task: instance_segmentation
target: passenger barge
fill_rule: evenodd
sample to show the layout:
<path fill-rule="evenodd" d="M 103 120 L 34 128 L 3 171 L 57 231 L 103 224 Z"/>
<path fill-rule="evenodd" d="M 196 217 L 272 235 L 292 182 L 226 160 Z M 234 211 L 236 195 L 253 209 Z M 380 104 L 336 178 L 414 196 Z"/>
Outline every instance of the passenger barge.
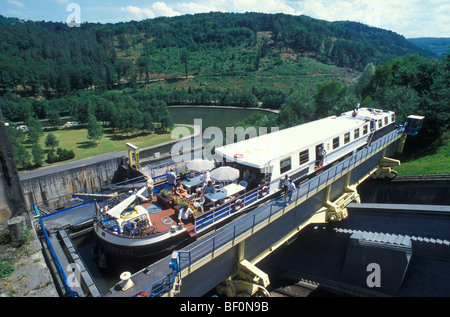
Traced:
<path fill-rule="evenodd" d="M 357 111 L 352 111 L 249 139 L 217 148 L 215 154 L 223 160 L 211 169 L 211 176 L 222 169 L 231 169 L 238 172 L 233 178 L 217 179 L 214 192 L 204 192 L 204 177 L 196 171 L 188 170 L 177 176 L 185 192 L 168 191 L 169 185 L 167 180 L 154 184 L 155 196 L 150 194 L 147 185 L 131 192 L 113 197 L 97 207 L 93 225 L 98 244 L 97 253 L 99 266 L 105 266 L 117 260 L 143 260 L 151 258 L 163 252 L 168 252 L 229 221 L 234 217 L 278 194 L 283 190 L 283 182 L 286 176 L 297 183 L 368 145 L 379 134 L 394 128 L 395 113 L 391 111 L 362 108 Z M 192 213 L 185 223 L 180 224 L 179 214 Z"/>

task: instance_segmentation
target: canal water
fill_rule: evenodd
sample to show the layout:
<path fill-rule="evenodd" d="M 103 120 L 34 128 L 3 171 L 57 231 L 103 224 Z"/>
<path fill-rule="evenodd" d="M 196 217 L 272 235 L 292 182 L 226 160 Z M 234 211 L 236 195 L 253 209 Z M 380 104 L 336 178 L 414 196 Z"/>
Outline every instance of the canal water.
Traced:
<path fill-rule="evenodd" d="M 207 107 L 197 106 L 175 106 L 169 108 L 173 122 L 179 124 L 186 124 L 193 125 L 195 119 L 202 119 L 202 132 L 207 128 L 212 126 L 219 127 L 223 132 L 228 127 L 233 127 L 239 122 L 257 113 L 270 113 L 265 110 L 236 108 Z M 81 236 L 73 238 L 73 243 L 96 284 L 102 294 L 108 293 L 111 287 L 121 280 L 119 277 L 122 272 L 127 271 L 134 273 L 152 262 L 134 267 L 127 265 L 120 267 L 105 269 L 99 268 L 94 260 L 94 251 L 95 243 L 94 238 L 94 233 L 88 233 Z M 173 144 L 168 144 L 162 146 L 156 147 L 141 154 L 141 158 L 153 156 L 157 152 L 162 154 L 170 152 Z M 163 159 L 159 161 L 153 161 L 152 164 L 164 163 L 170 159 Z M 161 258 L 167 254 L 159 256 Z"/>
<path fill-rule="evenodd" d="M 196 119 L 201 119 L 202 132 L 209 127 L 219 127 L 224 133 L 227 127 L 234 127 L 239 122 L 257 113 L 266 114 L 274 113 L 270 110 L 265 109 L 221 107 L 209 106 L 170 106 L 168 108 L 174 123 L 179 124 L 194 125 Z M 153 158 L 156 153 L 164 154 L 171 151 L 173 144 L 167 144 L 144 150 L 139 154 L 141 159 Z M 162 159 L 157 161 L 152 161 L 153 164 L 166 162 L 170 159 Z M 205 144 L 209 140 L 204 140 Z"/>
<path fill-rule="evenodd" d="M 172 106 L 168 108 L 174 123 L 187 124 L 194 125 L 194 119 L 202 119 L 202 129 L 204 130 L 209 127 L 217 127 L 224 131 L 226 127 L 233 127 L 237 123 L 257 113 L 266 114 L 273 113 L 269 110 L 263 109 L 245 108 L 217 107 L 209 106 Z"/>

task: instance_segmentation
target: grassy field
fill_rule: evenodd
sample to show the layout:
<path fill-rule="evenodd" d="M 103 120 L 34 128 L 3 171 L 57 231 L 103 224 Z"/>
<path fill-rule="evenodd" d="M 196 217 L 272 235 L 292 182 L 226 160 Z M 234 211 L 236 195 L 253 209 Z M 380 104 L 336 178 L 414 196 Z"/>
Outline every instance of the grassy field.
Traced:
<path fill-rule="evenodd" d="M 414 175 L 435 174 L 446 174 L 450 173 L 450 133 L 447 133 L 444 139 L 443 145 L 437 148 L 436 152 L 434 153 L 414 160 L 402 162 L 402 165 L 394 168 L 398 173 L 399 176 L 410 176 Z"/>
<path fill-rule="evenodd" d="M 171 132 L 162 134 L 150 133 L 143 133 L 136 135 L 129 135 L 117 133 L 113 133 L 111 129 L 105 128 L 105 132 L 103 138 L 99 140 L 97 145 L 87 138 L 87 130 L 84 128 L 69 128 L 45 132 L 40 141 L 41 146 L 44 147 L 45 139 L 49 133 L 53 133 L 59 142 L 58 148 L 59 147 L 74 151 L 75 155 L 74 159 L 57 163 L 64 163 L 98 155 L 118 151 L 127 151 L 126 143 L 129 142 L 141 148 L 148 147 L 166 142 L 171 140 Z M 189 126 L 188 128 L 192 134 L 194 130 Z M 49 166 L 45 161 L 43 166 Z"/>

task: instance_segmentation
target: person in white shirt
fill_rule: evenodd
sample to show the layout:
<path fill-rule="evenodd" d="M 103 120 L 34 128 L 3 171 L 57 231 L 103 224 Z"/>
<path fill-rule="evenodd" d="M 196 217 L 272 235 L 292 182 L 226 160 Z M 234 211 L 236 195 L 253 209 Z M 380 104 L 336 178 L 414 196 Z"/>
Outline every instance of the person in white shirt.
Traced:
<path fill-rule="evenodd" d="M 292 198 L 292 194 L 291 193 L 296 189 L 295 184 L 291 181 L 293 180 L 289 180 L 289 184 L 287 190 L 287 194 L 291 194 L 289 196 L 289 201 L 286 203 L 288 204 L 290 203 Z"/>
<path fill-rule="evenodd" d="M 210 175 L 209 171 L 204 171 L 202 176 L 201 178 L 203 181 L 205 185 L 212 179 L 210 179 Z"/>
<path fill-rule="evenodd" d="M 181 208 L 179 213 L 178 216 L 178 224 L 181 225 L 184 223 L 185 224 L 187 224 L 189 216 L 192 214 L 193 214 L 193 212 L 190 208 L 189 206 L 184 206 L 186 207 Z"/>
<path fill-rule="evenodd" d="M 154 182 L 151 176 L 152 175 L 147 175 L 146 178 L 146 182 L 148 190 L 148 194 L 149 196 L 148 200 L 151 201 L 153 200 L 153 196 Z"/>

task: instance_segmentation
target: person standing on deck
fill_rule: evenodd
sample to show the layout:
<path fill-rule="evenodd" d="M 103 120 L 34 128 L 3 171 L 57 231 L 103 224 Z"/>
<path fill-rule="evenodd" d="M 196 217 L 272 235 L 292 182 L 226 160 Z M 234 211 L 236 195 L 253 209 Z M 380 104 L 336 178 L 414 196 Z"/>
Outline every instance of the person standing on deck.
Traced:
<path fill-rule="evenodd" d="M 290 179 L 288 175 L 285 175 L 285 177 L 283 181 L 283 190 L 286 195 L 288 188 Z"/>
<path fill-rule="evenodd" d="M 292 192 L 296 189 L 295 184 L 291 181 L 293 180 L 289 179 L 289 184 L 287 190 L 287 195 L 289 195 L 289 201 L 288 199 L 287 204 L 290 204 L 291 202 L 292 196 Z"/>
<path fill-rule="evenodd" d="M 148 191 L 149 198 L 148 199 L 149 201 L 153 201 L 153 196 L 154 182 L 152 177 L 150 176 L 152 175 L 148 175 L 144 178 L 146 178 L 146 182 Z"/>
<path fill-rule="evenodd" d="M 175 186 L 177 176 L 176 175 L 173 170 L 173 168 L 170 168 L 168 173 L 167 174 L 167 179 L 169 186 L 169 191 L 170 189 L 173 193 L 173 190 Z"/>

